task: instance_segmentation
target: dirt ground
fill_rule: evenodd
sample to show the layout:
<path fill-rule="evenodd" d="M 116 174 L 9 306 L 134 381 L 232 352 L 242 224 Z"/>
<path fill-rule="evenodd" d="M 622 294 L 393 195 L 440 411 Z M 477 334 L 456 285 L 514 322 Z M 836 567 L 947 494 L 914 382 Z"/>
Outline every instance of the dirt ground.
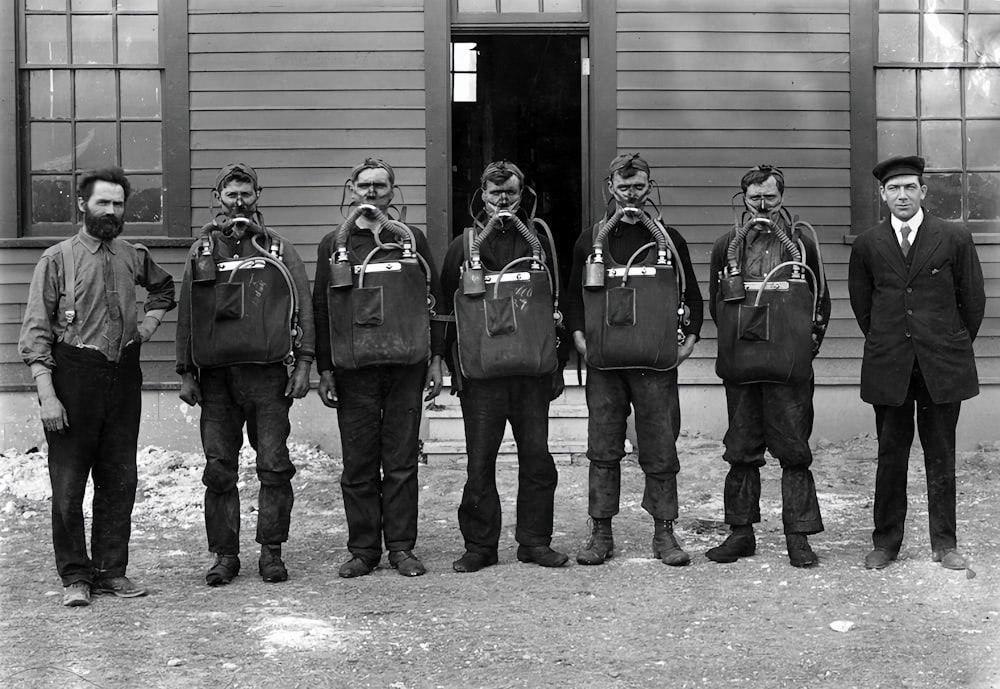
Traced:
<path fill-rule="evenodd" d="M 499 565 L 475 574 L 455 574 L 450 564 L 463 550 L 455 516 L 465 475 L 463 466 L 433 463 L 421 469 L 420 536 L 416 550 L 430 570 L 426 576 L 407 580 L 386 567 L 358 580 L 339 579 L 336 568 L 348 557 L 337 460 L 312 447 L 294 446 L 296 500 L 290 541 L 284 549 L 291 581 L 265 585 L 256 574 L 256 548 L 252 541 L 256 487 L 249 450 L 244 454 L 244 573 L 228 587 L 208 588 L 202 579 L 208 565 L 201 511 L 200 456 L 146 448 L 140 454 L 141 490 L 135 512 L 129 575 L 150 589 L 150 596 L 129 600 L 98 596 L 89 608 L 64 608 L 50 545 L 48 485 L 42 452 L 0 455 L 0 559 L 7 577 L 0 591 L 0 686 L 12 689 L 35 687 L 95 688 L 380 687 L 663 687 L 1000 688 L 1000 447 L 965 453 L 959 459 L 959 535 L 974 572 L 950 572 L 931 562 L 927 532 L 924 479 L 919 452 L 910 461 L 910 519 L 901 560 L 883 571 L 865 571 L 861 561 L 869 548 L 875 441 L 866 437 L 836 444 L 817 441 L 815 467 L 827 532 L 811 539 L 822 561 L 805 571 L 788 566 L 780 524 L 779 470 L 771 464 L 763 470 L 764 490 L 757 556 L 724 566 L 707 561 L 703 552 L 723 538 L 721 491 L 725 467 L 718 439 L 682 436 L 679 535 L 694 558 L 690 567 L 670 568 L 650 558 L 651 521 L 639 505 L 643 477 L 634 460 L 624 465 L 622 513 L 614 520 L 618 555 L 603 566 L 549 570 L 516 562 L 512 522 L 503 527 Z M 574 553 L 587 534 L 585 460 L 561 465 L 553 546 Z M 505 461 L 497 470 L 506 515 L 513 520 L 517 465 Z"/>

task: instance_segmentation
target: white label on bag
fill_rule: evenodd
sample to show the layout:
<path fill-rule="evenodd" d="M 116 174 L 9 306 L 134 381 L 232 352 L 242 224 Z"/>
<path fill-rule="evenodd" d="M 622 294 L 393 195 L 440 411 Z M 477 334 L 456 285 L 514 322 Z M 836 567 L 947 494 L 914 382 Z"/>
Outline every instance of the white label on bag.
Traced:
<path fill-rule="evenodd" d="M 656 268 L 651 266 L 634 266 L 629 269 L 628 274 L 630 277 L 635 276 L 656 276 Z M 608 277 L 622 277 L 625 273 L 625 268 L 611 268 L 607 270 Z"/>
<path fill-rule="evenodd" d="M 515 272 L 511 273 L 504 273 L 501 282 L 510 282 L 514 281 L 521 282 L 525 282 L 530 281 L 530 273 L 526 272 Z M 494 284 L 497 280 L 498 274 L 485 275 L 485 284 Z"/>
<path fill-rule="evenodd" d="M 220 272 L 229 272 L 237 269 L 241 270 L 250 269 L 261 269 L 265 267 L 266 263 L 265 259 L 235 259 L 217 263 L 217 270 Z"/>
<path fill-rule="evenodd" d="M 789 287 L 789 281 L 772 281 L 767 283 L 766 288 L 767 291 L 788 291 Z M 746 290 L 760 291 L 762 282 L 749 282 L 744 284 Z"/>
<path fill-rule="evenodd" d="M 397 272 L 401 270 L 401 264 L 398 262 L 385 262 L 383 263 L 369 263 L 365 269 L 365 273 L 392 272 Z M 362 266 L 360 264 L 354 266 L 353 269 L 355 274 L 360 274 Z"/>

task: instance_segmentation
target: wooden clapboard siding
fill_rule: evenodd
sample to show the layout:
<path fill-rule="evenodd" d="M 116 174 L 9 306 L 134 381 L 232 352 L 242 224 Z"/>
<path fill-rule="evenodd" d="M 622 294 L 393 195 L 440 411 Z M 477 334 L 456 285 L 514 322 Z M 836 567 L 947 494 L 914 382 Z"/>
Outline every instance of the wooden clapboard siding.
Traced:
<path fill-rule="evenodd" d="M 340 205 L 350 168 L 367 156 L 382 158 L 394 166 L 407 208 L 407 221 L 422 228 L 426 225 L 426 189 L 423 0 L 375 0 L 361 4 L 344 0 L 270 0 L 266 3 L 231 0 L 189 0 L 189 23 L 192 193 L 190 222 L 194 228 L 209 220 L 210 189 L 217 169 L 230 160 L 241 160 L 257 168 L 264 189 L 260 205 L 268 224 L 295 243 L 313 277 L 317 242 L 342 220 Z"/>
<path fill-rule="evenodd" d="M 703 293 L 707 298 L 708 264 L 712 243 L 734 223 L 733 197 L 743 173 L 755 163 L 771 163 L 786 171 L 786 203 L 797 214 L 814 225 L 823 245 L 825 261 L 845 276 L 849 249 L 842 240 L 850 231 L 850 167 L 849 0 L 777 0 L 748 13 L 740 3 L 712 0 L 667 4 L 653 0 L 619 0 L 617 19 L 617 139 L 619 151 L 641 150 L 654 167 L 665 219 L 680 230 L 688 242 Z M 835 301 L 828 360 L 816 370 L 830 381 L 841 382 L 859 371 L 860 342 L 846 298 L 846 283 L 842 277 L 828 285 Z M 715 328 L 709 318 L 693 362 L 682 367 L 684 380 L 714 382 Z"/>

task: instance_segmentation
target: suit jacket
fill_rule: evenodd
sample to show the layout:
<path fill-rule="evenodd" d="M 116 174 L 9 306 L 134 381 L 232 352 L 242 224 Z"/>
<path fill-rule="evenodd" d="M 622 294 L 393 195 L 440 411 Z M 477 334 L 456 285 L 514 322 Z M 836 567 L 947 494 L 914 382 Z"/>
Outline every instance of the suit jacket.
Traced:
<path fill-rule="evenodd" d="M 985 290 L 982 270 L 971 234 L 963 225 L 947 222 L 929 215 L 925 215 L 910 251 L 910 262 L 908 267 L 889 221 L 884 221 L 857 236 L 853 245 L 849 267 L 849 292 L 852 309 L 865 338 L 861 377 L 861 398 L 874 405 L 899 406 L 905 401 L 914 364 L 918 365 L 932 400 L 937 404 L 963 401 L 978 394 L 978 378 L 972 344 L 984 317 Z"/>

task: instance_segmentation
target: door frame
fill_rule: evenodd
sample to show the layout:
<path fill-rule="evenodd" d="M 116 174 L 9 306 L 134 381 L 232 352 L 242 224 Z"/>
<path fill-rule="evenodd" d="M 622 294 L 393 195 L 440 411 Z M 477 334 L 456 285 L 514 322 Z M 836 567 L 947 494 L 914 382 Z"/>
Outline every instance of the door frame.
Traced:
<path fill-rule="evenodd" d="M 567 33 L 581 35 L 581 59 L 589 59 L 589 75 L 581 74 L 581 190 L 582 194 L 581 227 L 587 227 L 604 214 L 603 195 L 600 190 L 607 164 L 615 155 L 617 148 L 616 0 L 589 0 L 588 21 L 576 27 L 562 29 Z M 442 260 L 450 240 L 451 192 L 452 183 L 450 53 L 453 31 L 450 2 L 426 0 L 424 4 L 425 42 L 425 81 L 427 196 L 427 237 L 436 260 Z M 504 33 L 514 29 L 553 33 L 561 32 L 556 26 L 518 24 L 514 26 L 492 22 L 476 25 L 462 25 L 458 32 Z"/>

